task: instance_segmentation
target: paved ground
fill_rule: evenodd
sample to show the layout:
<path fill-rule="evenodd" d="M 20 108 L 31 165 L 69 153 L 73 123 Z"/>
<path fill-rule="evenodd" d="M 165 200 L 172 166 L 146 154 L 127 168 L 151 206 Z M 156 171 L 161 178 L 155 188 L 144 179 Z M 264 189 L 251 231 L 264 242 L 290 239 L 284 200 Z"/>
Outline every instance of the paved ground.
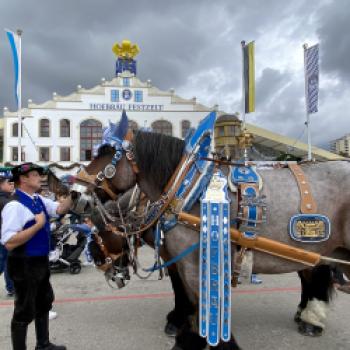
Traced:
<path fill-rule="evenodd" d="M 165 316 L 172 307 L 173 302 L 169 279 L 158 281 L 155 274 L 151 280 L 143 281 L 134 276 L 128 286 L 121 290 L 113 290 L 105 283 L 103 275 L 92 267 L 85 267 L 79 275 L 57 274 L 52 277 L 56 298 L 55 309 L 59 315 L 56 320 L 51 321 L 50 327 L 53 341 L 66 344 L 69 350 L 110 350 L 120 349 L 137 350 L 141 349 L 154 350 L 170 350 L 174 340 L 164 335 Z M 350 349 L 350 297 L 339 292 L 331 306 L 326 333 L 320 338 L 310 338 L 299 335 L 292 319 L 299 300 L 299 283 L 295 274 L 279 276 L 263 276 L 264 284 L 257 286 L 241 286 L 233 291 L 233 329 L 238 342 L 244 350 L 296 350 L 300 349 L 315 350 L 325 349 L 330 350 Z M 0 350 L 10 350 L 10 332 L 9 327 L 12 310 L 12 300 L 5 296 L 2 277 L 0 277 Z M 31 324 L 28 336 L 28 350 L 34 349 L 34 329 Z M 151 265 L 152 251 L 144 251 L 145 266 Z"/>

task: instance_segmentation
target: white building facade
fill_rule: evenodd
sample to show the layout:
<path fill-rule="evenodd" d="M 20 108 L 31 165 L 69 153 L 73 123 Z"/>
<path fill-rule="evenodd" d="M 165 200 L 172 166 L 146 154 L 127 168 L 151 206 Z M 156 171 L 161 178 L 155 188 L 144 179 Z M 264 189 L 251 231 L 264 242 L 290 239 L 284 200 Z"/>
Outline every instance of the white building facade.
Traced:
<path fill-rule="evenodd" d="M 338 139 L 331 141 L 330 142 L 330 150 L 335 153 L 340 154 L 347 157 L 350 157 L 350 134 L 347 134 L 342 137 Z"/>
<path fill-rule="evenodd" d="M 209 108 L 197 103 L 195 98 L 188 100 L 178 97 L 173 90 L 162 91 L 152 85 L 151 81 L 143 82 L 139 80 L 133 72 L 123 68 L 110 82 L 102 78 L 101 83 L 89 90 L 78 86 L 76 91 L 67 96 L 60 96 L 53 92 L 53 99 L 38 105 L 28 100 L 28 107 L 22 109 L 23 122 L 21 143 L 22 147 L 22 160 L 34 162 L 43 165 L 57 163 L 63 166 L 69 166 L 75 163 L 86 163 L 91 161 L 93 146 L 101 142 L 102 131 L 104 127 L 108 126 L 109 121 L 116 122 L 120 119 L 123 109 L 125 109 L 129 119 L 131 128 L 150 127 L 155 131 L 182 138 L 184 137 L 189 127 L 196 127 L 201 119 L 218 106 Z M 4 136 L 3 163 L 14 163 L 18 161 L 18 118 L 16 113 L 4 109 Z"/>

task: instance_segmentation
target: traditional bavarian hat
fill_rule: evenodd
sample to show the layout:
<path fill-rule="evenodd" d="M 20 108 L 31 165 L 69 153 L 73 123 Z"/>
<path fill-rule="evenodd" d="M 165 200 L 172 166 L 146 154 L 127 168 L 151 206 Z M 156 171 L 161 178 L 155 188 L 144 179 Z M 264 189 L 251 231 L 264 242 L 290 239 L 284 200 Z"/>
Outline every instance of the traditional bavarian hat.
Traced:
<path fill-rule="evenodd" d="M 44 168 L 40 166 L 30 162 L 29 162 L 16 166 L 12 169 L 13 180 L 15 181 L 18 180 L 20 175 L 23 175 L 35 170 L 36 171 L 38 171 L 40 175 L 43 175 L 45 171 L 44 172 Z"/>

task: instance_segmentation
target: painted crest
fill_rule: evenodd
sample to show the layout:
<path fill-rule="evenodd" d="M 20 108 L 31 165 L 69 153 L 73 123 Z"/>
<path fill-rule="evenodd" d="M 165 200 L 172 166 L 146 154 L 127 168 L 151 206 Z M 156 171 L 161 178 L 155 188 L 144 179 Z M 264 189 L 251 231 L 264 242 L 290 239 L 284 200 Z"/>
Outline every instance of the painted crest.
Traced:
<path fill-rule="evenodd" d="M 314 243 L 326 241 L 330 237 L 331 229 L 331 225 L 329 220 L 326 216 L 318 214 L 299 214 L 294 216 L 290 219 L 289 230 L 289 235 L 293 240 L 305 243 Z"/>

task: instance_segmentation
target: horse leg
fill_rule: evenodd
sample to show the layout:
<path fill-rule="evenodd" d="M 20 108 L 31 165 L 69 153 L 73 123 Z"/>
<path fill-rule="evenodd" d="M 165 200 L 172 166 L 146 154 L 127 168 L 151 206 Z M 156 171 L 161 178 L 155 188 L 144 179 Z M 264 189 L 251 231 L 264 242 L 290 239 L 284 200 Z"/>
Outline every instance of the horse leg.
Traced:
<path fill-rule="evenodd" d="M 207 344 L 206 340 L 199 335 L 197 331 L 193 330 L 198 327 L 193 327 L 193 324 L 197 324 L 197 314 L 193 314 L 189 316 L 188 315 L 187 319 L 181 328 L 176 336 L 176 341 L 174 346 L 171 350 L 201 350 L 205 349 Z"/>
<path fill-rule="evenodd" d="M 234 334 L 231 334 L 231 338 L 229 342 L 223 342 L 221 341 L 218 345 L 214 347 L 210 347 L 211 350 L 240 350 L 240 348 L 237 343 L 233 335 Z"/>
<path fill-rule="evenodd" d="M 294 321 L 299 324 L 301 321 L 300 317 L 302 312 L 306 307 L 309 299 L 310 289 L 311 269 L 304 269 L 306 270 L 298 271 L 298 275 L 300 279 L 301 283 L 301 300 L 298 306 L 298 308 L 296 313 L 294 317 Z"/>
<path fill-rule="evenodd" d="M 168 313 L 167 318 L 167 323 L 164 330 L 168 336 L 176 336 L 177 332 L 184 324 L 188 316 L 194 313 L 194 308 L 187 295 L 180 277 L 176 268 L 176 266 L 170 266 L 168 270 L 172 285 L 175 297 L 175 306 L 173 310 Z"/>
<path fill-rule="evenodd" d="M 322 335 L 325 325 L 326 313 L 330 299 L 331 299 L 333 288 L 333 281 L 331 267 L 326 265 L 321 265 L 312 269 L 309 284 L 308 300 L 307 305 L 302 311 L 300 317 L 301 321 L 299 325 L 298 329 L 301 334 L 314 337 Z"/>

